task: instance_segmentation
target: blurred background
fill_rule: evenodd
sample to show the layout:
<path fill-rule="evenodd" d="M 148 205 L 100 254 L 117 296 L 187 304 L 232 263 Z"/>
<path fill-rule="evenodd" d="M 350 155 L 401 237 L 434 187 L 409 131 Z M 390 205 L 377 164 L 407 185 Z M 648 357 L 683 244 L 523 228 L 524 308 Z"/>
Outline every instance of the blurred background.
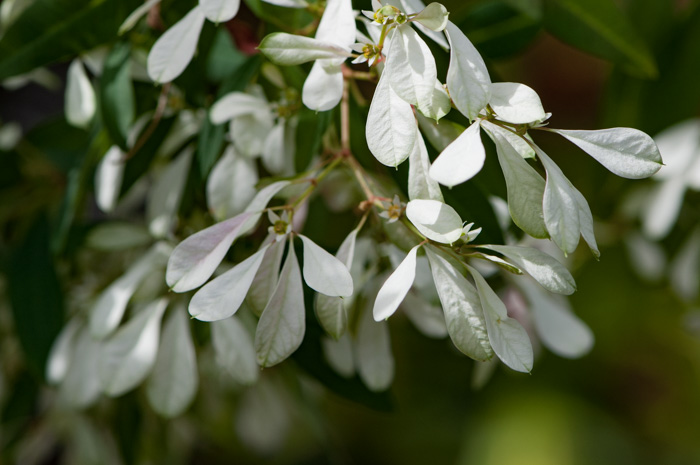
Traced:
<path fill-rule="evenodd" d="M 347 382 L 313 367 L 317 346 L 305 345 L 291 361 L 264 372 L 259 386 L 248 388 L 221 381 L 215 369 L 200 359 L 200 389 L 187 413 L 170 421 L 160 418 L 148 407 L 142 388 L 115 399 L 104 398 L 87 410 L 63 411 L 52 408 L 54 394 L 42 377 L 49 349 L 67 316 L 66 296 L 80 293 L 85 281 L 79 268 L 98 270 L 108 253 L 84 249 L 87 232 L 106 218 L 87 200 L 78 211 L 73 209 L 83 155 L 93 147 L 90 133 L 68 126 L 63 117 L 64 82 L 70 54 L 62 53 L 17 76 L 0 71 L 0 307 L 0 462 L 30 464 L 76 463 L 465 464 L 485 465 L 700 464 L 700 317 L 697 290 L 700 247 L 685 247 L 700 223 L 700 197 L 690 185 L 666 231 L 650 234 L 656 217 L 645 215 L 659 180 L 631 181 L 617 178 L 572 145 L 546 134 L 536 138 L 588 200 L 595 218 L 602 259 L 597 262 L 583 246 L 567 262 L 579 286 L 570 301 L 575 312 L 593 330 L 596 345 L 583 359 L 567 360 L 540 348 L 532 375 L 521 375 L 499 367 L 485 386 L 474 390 L 473 362 L 460 354 L 449 341 L 424 338 L 402 315 L 391 319 L 390 330 L 397 375 L 389 392 L 371 393 L 356 378 Z M 538 91 L 553 127 L 586 129 L 627 125 L 654 135 L 700 114 L 700 9 L 696 0 L 543 0 L 475 1 L 445 0 L 452 21 L 460 26 L 485 58 L 494 81 L 523 82 Z M 0 42 L 0 70 L 17 66 L 14 54 L 24 38 L 57 33 L 49 28 L 13 32 L 8 12 L 13 2 L 0 2 L 5 24 Z M 267 8 L 255 1 L 246 1 L 239 16 L 227 25 L 233 46 L 248 52 L 260 28 L 252 13 Z M 138 105 L 153 109 L 158 92 L 151 84 L 138 84 Z M 166 24 L 171 25 L 193 2 L 163 2 Z M 206 340 L 205 323 L 192 321 L 196 341 Z M 95 46 L 114 42 L 106 31 L 93 37 Z M 217 87 L 215 72 L 208 69 L 206 94 Z M 692 157 L 700 157 L 697 139 Z M 437 61 L 445 70 L 447 55 Z M 353 1 L 356 9 L 370 6 Z M 206 49 L 196 59 L 204 63 Z"/>

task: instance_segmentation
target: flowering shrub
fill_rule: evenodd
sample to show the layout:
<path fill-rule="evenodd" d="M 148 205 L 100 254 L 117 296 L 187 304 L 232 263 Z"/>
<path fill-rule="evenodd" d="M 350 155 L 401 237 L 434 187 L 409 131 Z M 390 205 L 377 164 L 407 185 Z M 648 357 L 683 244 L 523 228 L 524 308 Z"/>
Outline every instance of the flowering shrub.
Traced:
<path fill-rule="evenodd" d="M 652 176 L 663 164 L 655 142 L 637 129 L 567 130 L 548 127 L 557 117 L 546 112 L 535 90 L 521 83 L 493 82 L 483 58 L 443 5 L 412 0 L 372 0 L 372 10 L 355 11 L 350 0 L 264 0 L 284 11 L 297 11 L 310 21 L 298 30 L 267 17 L 263 18 L 278 29 L 256 44 L 261 56 L 206 63 L 196 55 L 200 41 L 216 41 L 213 50 L 226 49 L 226 35 L 207 36 L 207 21 L 221 29 L 239 13 L 239 0 L 201 0 L 153 42 L 146 57 L 125 42 L 75 58 L 68 68 L 64 115 L 70 125 L 88 130 L 99 126 L 109 136 L 94 143 L 94 204 L 108 220 L 91 230 L 85 242 L 97 249 L 120 252 L 120 262 L 99 278 L 82 275 L 83 292 L 71 295 L 71 317 L 52 346 L 45 377 L 58 388 L 60 404 L 80 409 L 96 404 L 101 395 L 120 396 L 143 384 L 151 407 L 165 417 L 177 417 L 189 407 L 199 388 L 200 363 L 211 363 L 242 385 L 255 385 L 263 368 L 283 363 L 305 343 L 307 325 L 321 325 L 320 345 L 325 361 L 342 377 L 358 376 L 371 392 L 389 389 L 395 372 L 388 325 L 400 311 L 427 337 L 448 339 L 485 373 L 499 362 L 520 373 L 534 370 L 533 340 L 564 357 L 575 358 L 589 352 L 594 340 L 589 327 L 573 313 L 565 298 L 577 290 L 573 276 L 561 262 L 544 251 L 552 243 L 566 256 L 576 252 L 581 236 L 596 259 L 599 255 L 591 210 L 585 198 L 535 140 L 537 131 L 560 135 L 618 176 L 636 180 Z M 454 193 L 483 170 L 489 156 L 498 161 L 507 190 L 506 198 L 474 199 Z M 150 0 L 137 7 L 121 25 L 120 34 L 137 31 L 144 20 L 157 25 L 159 0 Z M 217 82 L 215 99 L 186 92 L 179 84 L 205 75 L 228 75 Z M 157 107 L 138 112 L 133 82 L 157 86 Z M 348 226 L 338 247 L 318 232 Z M 211 323 L 208 332 L 193 338 L 189 318 Z M 335 224 L 314 217 L 332 211 L 351 219 Z M 142 217 L 144 226 L 119 220 L 129 215 Z M 443 77 L 434 54 L 450 62 Z M 307 233 L 304 226 L 313 220 L 324 224 Z M 90 74 L 106 83 L 94 89 Z M 488 208 L 469 209 L 477 201 Z"/>

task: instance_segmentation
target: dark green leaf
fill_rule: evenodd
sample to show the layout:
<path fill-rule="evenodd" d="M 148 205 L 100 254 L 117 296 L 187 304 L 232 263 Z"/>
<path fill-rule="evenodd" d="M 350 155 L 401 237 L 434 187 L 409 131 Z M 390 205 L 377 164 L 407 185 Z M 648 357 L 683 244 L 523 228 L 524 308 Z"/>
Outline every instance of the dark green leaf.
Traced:
<path fill-rule="evenodd" d="M 485 57 L 493 59 L 502 58 L 518 53 L 527 47 L 537 35 L 540 29 L 539 22 L 528 16 L 503 3 L 484 3 L 474 8 L 458 25 L 468 36 L 471 41 Z"/>
<path fill-rule="evenodd" d="M 328 128 L 332 120 L 333 111 L 315 112 L 304 107 L 299 113 L 299 118 L 296 135 L 295 169 L 300 172 L 307 168 L 310 162 L 313 157 L 320 154 L 322 137 Z"/>
<path fill-rule="evenodd" d="M 543 22 L 548 31 L 568 44 L 622 66 L 629 72 L 643 77 L 652 78 L 658 74 L 657 66 L 646 45 L 639 36 L 624 13 L 618 8 L 613 0 L 543 0 Z"/>
<path fill-rule="evenodd" d="M 207 177 L 209 172 L 215 163 L 220 154 L 224 144 L 224 137 L 227 127 L 225 124 L 219 125 L 214 125 L 207 116 L 200 131 L 196 155 L 199 171 L 203 180 Z M 230 74 L 227 79 L 221 86 L 217 95 L 217 99 L 230 92 L 244 90 L 251 80 L 254 75 L 258 72 L 260 64 L 260 59 L 257 55 L 247 59 L 240 64 L 236 69 L 232 69 Z"/>
<path fill-rule="evenodd" d="M 8 290 L 16 332 L 28 364 L 37 376 L 43 377 L 46 360 L 52 344 L 62 327 L 64 310 L 63 297 L 50 250 L 50 241 L 49 224 L 44 216 L 40 216 L 31 227 L 23 242 L 11 252 L 8 265 Z"/>
<path fill-rule="evenodd" d="M 128 152 L 127 139 L 129 129 L 134 119 L 135 113 L 134 91 L 130 75 L 129 59 L 130 55 L 130 47 L 128 43 L 117 43 L 105 60 L 103 72 L 99 82 L 99 90 L 100 111 L 103 124 L 113 142 L 123 150 Z"/>
<path fill-rule="evenodd" d="M 140 0 L 37 0 L 31 4 L 7 30 L 0 41 L 0 80 L 30 71 L 38 67 L 69 58 L 77 54 L 113 40 L 122 21 L 140 4 Z"/>

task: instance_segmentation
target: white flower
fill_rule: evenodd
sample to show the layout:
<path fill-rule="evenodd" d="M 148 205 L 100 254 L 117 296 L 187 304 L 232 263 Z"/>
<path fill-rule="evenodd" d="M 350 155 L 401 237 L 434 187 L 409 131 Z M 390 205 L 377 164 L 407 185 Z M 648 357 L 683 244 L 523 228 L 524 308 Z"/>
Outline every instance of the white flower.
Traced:
<path fill-rule="evenodd" d="M 289 219 L 288 211 L 284 211 L 280 217 L 277 214 L 270 210 L 268 213 L 268 218 L 271 224 L 268 230 L 270 234 L 275 234 L 275 240 L 278 241 L 284 240 L 287 236 L 292 230 L 292 225 Z"/>

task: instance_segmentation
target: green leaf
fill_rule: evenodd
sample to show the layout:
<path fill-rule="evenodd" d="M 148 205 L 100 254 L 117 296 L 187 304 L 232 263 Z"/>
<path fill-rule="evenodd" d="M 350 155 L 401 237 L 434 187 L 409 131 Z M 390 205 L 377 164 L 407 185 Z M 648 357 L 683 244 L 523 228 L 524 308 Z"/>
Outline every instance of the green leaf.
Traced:
<path fill-rule="evenodd" d="M 504 3 L 496 2 L 487 2 L 474 6 L 465 18 L 456 24 L 467 34 L 469 38 L 482 55 L 491 59 L 505 58 L 519 53 L 529 46 L 538 35 L 541 29 L 541 2 L 537 0 L 509 0 Z"/>
<path fill-rule="evenodd" d="M 65 59 L 105 43 L 116 37 L 119 26 L 132 10 L 140 4 L 139 0 L 37 0 L 23 12 L 21 16 L 9 27 L 0 41 L 0 80 L 28 72 L 38 67 Z"/>
<path fill-rule="evenodd" d="M 616 5 L 614 0 L 543 0 L 543 21 L 546 29 L 561 40 L 573 46 L 622 66 L 630 73 L 653 79 L 659 74 L 654 58 L 625 15 Z"/>
<path fill-rule="evenodd" d="M 114 47 L 105 60 L 103 72 L 99 84 L 100 112 L 104 126 L 112 141 L 124 151 L 128 151 L 127 140 L 129 129 L 134 119 L 135 111 L 134 91 L 131 79 L 129 62 L 130 54 L 130 47 L 128 43 L 120 42 Z"/>
<path fill-rule="evenodd" d="M 320 154 L 321 150 L 322 137 L 328 128 L 333 118 L 334 111 L 315 112 L 306 108 L 302 108 L 299 113 L 299 119 L 296 131 L 296 137 L 297 143 L 295 161 L 295 168 L 298 172 L 302 171 L 308 167 L 310 162 L 313 157 Z"/>
<path fill-rule="evenodd" d="M 27 361 L 33 371 L 39 376 L 43 376 L 45 372 L 44 367 L 53 342 L 62 327 L 64 310 L 62 293 L 49 247 L 50 237 L 48 220 L 41 215 L 33 224 L 23 242 L 11 252 L 8 265 L 8 292 L 17 336 Z"/>
<path fill-rule="evenodd" d="M 197 146 L 196 159 L 202 179 L 206 179 L 211 169 L 214 165 L 222 150 L 224 143 L 224 137 L 227 127 L 226 125 L 216 125 L 211 122 L 209 118 L 205 118 L 201 128 Z M 259 57 L 255 56 L 242 61 L 239 66 L 234 69 L 229 70 L 229 79 L 223 83 L 219 89 L 216 100 L 231 92 L 244 90 L 252 77 L 258 71 L 261 61 Z"/>

